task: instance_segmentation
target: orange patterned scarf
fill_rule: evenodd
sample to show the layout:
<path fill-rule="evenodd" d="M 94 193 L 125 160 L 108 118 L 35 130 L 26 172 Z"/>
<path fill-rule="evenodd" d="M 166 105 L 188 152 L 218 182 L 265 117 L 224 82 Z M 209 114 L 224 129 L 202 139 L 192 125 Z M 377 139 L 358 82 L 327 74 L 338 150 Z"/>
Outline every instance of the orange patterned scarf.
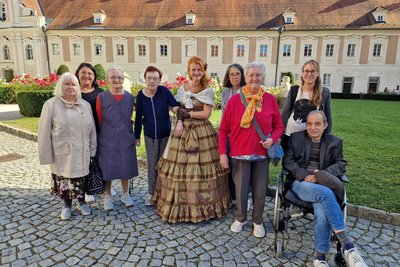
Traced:
<path fill-rule="evenodd" d="M 250 93 L 250 88 L 246 85 L 242 90 L 242 92 L 247 101 L 248 105 L 242 117 L 240 125 L 243 128 L 249 128 L 252 120 L 254 116 L 254 111 L 261 112 L 262 110 L 262 103 L 261 103 L 263 95 L 264 95 L 265 91 L 263 87 L 260 87 L 259 91 L 254 95 Z"/>

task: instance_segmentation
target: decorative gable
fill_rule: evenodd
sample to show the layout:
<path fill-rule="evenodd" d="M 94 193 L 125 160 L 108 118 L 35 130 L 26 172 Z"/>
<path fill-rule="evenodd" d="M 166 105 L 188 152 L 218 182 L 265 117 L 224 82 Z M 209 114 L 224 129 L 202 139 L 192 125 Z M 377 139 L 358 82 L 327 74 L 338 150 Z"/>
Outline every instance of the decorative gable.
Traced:
<path fill-rule="evenodd" d="M 385 23 L 386 17 L 386 15 L 388 11 L 387 9 L 381 6 L 378 6 L 372 13 L 372 14 L 374 17 L 376 23 Z"/>
<path fill-rule="evenodd" d="M 107 16 L 104 10 L 100 9 L 92 13 L 93 15 L 95 25 L 96 24 L 102 24 L 106 18 Z"/>
<path fill-rule="evenodd" d="M 284 19 L 284 23 L 287 24 L 294 24 L 295 14 L 296 16 L 296 11 L 291 8 L 288 8 L 282 15 Z"/>
<path fill-rule="evenodd" d="M 185 13 L 186 19 L 186 25 L 194 25 L 195 20 L 196 16 L 194 12 L 191 9 Z"/>

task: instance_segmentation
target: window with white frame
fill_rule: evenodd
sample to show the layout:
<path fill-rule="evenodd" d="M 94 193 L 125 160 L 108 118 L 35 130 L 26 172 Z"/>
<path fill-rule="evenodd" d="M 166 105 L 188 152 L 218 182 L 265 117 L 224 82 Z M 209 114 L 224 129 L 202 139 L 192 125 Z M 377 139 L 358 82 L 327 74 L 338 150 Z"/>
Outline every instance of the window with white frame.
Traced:
<path fill-rule="evenodd" d="M 212 78 L 215 78 L 219 75 L 217 73 L 211 72 L 210 75 Z"/>
<path fill-rule="evenodd" d="M 168 49 L 167 45 L 160 45 L 160 56 L 167 56 L 168 54 Z"/>
<path fill-rule="evenodd" d="M 306 57 L 310 57 L 312 54 L 312 44 L 305 44 L 304 49 L 304 56 Z"/>
<path fill-rule="evenodd" d="M 5 21 L 7 19 L 6 8 L 5 3 L 1 2 L 0 5 L 0 21 Z"/>
<path fill-rule="evenodd" d="M 356 44 L 348 44 L 347 51 L 347 56 L 350 57 L 354 57 L 355 55 Z"/>
<path fill-rule="evenodd" d="M 80 56 L 81 54 L 81 48 L 80 44 L 74 43 L 73 46 L 73 55 L 76 56 Z"/>
<path fill-rule="evenodd" d="M 194 48 L 193 45 L 185 45 L 185 55 L 186 57 L 190 57 L 193 56 L 193 52 Z"/>
<path fill-rule="evenodd" d="M 116 44 L 117 54 L 119 56 L 123 56 L 124 54 L 124 45 L 122 44 Z"/>
<path fill-rule="evenodd" d="M 328 86 L 330 85 L 331 81 L 331 74 L 323 74 L 323 85 Z"/>
<path fill-rule="evenodd" d="M 95 19 L 95 23 L 101 23 L 101 18 L 97 17 Z"/>
<path fill-rule="evenodd" d="M 259 56 L 262 57 L 267 57 L 268 53 L 268 45 L 264 44 L 263 44 L 261 45 L 260 46 L 260 52 Z"/>
<path fill-rule="evenodd" d="M 59 45 L 58 43 L 52 43 L 52 55 L 58 55 L 60 54 Z"/>
<path fill-rule="evenodd" d="M 244 45 L 237 45 L 237 57 L 244 57 L 245 47 Z"/>
<path fill-rule="evenodd" d="M 139 44 L 138 47 L 139 56 L 146 56 L 146 45 L 142 44 Z"/>
<path fill-rule="evenodd" d="M 9 45 L 4 45 L 3 50 L 3 59 L 5 60 L 9 60 L 11 59 L 10 54 L 10 50 L 8 46 Z"/>
<path fill-rule="evenodd" d="M 381 56 L 382 44 L 374 44 L 373 51 L 373 57 L 379 57 Z"/>
<path fill-rule="evenodd" d="M 102 54 L 102 45 L 100 44 L 94 44 L 95 51 L 95 55 L 97 56 L 101 56 Z"/>
<path fill-rule="evenodd" d="M 326 51 L 325 56 L 328 57 L 333 57 L 334 53 L 334 44 L 327 44 L 326 47 Z"/>
<path fill-rule="evenodd" d="M 379 22 L 383 22 L 384 20 L 384 16 L 382 15 L 378 15 L 377 18 L 378 23 Z"/>
<path fill-rule="evenodd" d="M 26 59 L 29 60 L 33 60 L 33 49 L 31 45 L 27 45 L 26 48 Z"/>
<path fill-rule="evenodd" d="M 218 45 L 211 45 L 211 57 L 218 57 Z"/>
<path fill-rule="evenodd" d="M 293 18 L 291 17 L 286 17 L 286 21 L 285 22 L 286 24 L 290 24 L 293 23 Z"/>
<path fill-rule="evenodd" d="M 290 57 L 291 55 L 291 45 L 289 44 L 284 44 L 283 49 L 283 57 Z"/>

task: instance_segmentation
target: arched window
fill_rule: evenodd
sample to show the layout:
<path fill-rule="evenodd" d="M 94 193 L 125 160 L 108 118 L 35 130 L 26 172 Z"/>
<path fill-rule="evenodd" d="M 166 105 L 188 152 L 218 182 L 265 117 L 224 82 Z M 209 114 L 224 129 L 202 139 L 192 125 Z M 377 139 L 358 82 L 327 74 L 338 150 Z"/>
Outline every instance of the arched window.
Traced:
<path fill-rule="evenodd" d="M 6 12 L 6 8 L 5 3 L 1 2 L 0 3 L 0 21 L 5 21 L 7 17 Z"/>
<path fill-rule="evenodd" d="M 31 45 L 27 45 L 26 48 L 26 59 L 29 60 L 33 60 L 33 49 Z"/>
<path fill-rule="evenodd" d="M 12 59 L 10 57 L 10 51 L 8 45 L 4 45 L 3 50 L 3 58 L 4 60 L 8 60 Z"/>

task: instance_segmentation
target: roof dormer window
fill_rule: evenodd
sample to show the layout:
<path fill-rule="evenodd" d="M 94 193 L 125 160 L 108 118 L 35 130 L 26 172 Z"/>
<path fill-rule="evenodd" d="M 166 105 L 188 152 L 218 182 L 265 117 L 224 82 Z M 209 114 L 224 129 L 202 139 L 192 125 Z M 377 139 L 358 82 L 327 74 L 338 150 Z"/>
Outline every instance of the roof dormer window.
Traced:
<path fill-rule="evenodd" d="M 100 9 L 95 12 L 93 12 L 94 23 L 97 24 L 102 24 L 107 16 L 104 10 Z"/>
<path fill-rule="evenodd" d="M 195 19 L 196 17 L 195 13 L 191 10 L 189 10 L 189 11 L 185 13 L 186 19 L 186 25 L 194 25 Z"/>
<path fill-rule="evenodd" d="M 287 24 L 294 24 L 294 19 L 296 12 L 297 11 L 295 11 L 291 8 L 290 8 L 286 10 L 282 15 L 284 19 L 284 23 Z"/>
<path fill-rule="evenodd" d="M 385 18 L 388 11 L 387 9 L 381 6 L 378 6 L 372 13 L 372 14 L 374 17 L 376 23 L 385 23 Z"/>

